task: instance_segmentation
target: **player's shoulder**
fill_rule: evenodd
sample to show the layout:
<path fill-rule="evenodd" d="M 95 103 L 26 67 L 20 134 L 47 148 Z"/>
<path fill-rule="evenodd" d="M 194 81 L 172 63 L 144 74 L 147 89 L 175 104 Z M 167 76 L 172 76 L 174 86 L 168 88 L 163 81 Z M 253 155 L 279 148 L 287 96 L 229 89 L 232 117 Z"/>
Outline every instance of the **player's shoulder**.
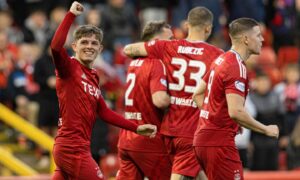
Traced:
<path fill-rule="evenodd" d="M 135 68 L 150 67 L 151 69 L 151 66 L 156 66 L 161 65 L 161 60 L 156 58 L 148 57 L 138 57 L 134 59 L 129 63 L 129 68 L 131 67 Z"/>
<path fill-rule="evenodd" d="M 160 60 L 160 59 L 153 57 L 148 56 L 144 57 L 137 57 L 132 60 L 131 59 L 131 63 L 135 63 L 146 64 L 156 63 L 155 62 Z"/>
<path fill-rule="evenodd" d="M 214 52 L 218 54 L 223 54 L 224 52 L 225 51 L 220 48 L 214 45 L 204 42 L 203 41 L 203 46 L 206 47 L 204 48 L 209 50 L 209 52 Z"/>
<path fill-rule="evenodd" d="M 228 76 L 233 76 L 237 75 L 242 77 L 246 77 L 246 67 L 241 58 L 238 54 L 230 50 L 228 51 L 219 57 L 220 58 L 224 61 L 224 64 L 222 68 L 224 73 L 230 75 Z"/>
<path fill-rule="evenodd" d="M 173 41 L 169 40 L 165 40 L 153 39 L 155 40 L 151 40 L 147 42 L 145 42 L 147 46 L 152 47 L 150 46 L 161 45 L 166 45 L 170 43 L 171 42 Z"/>
<path fill-rule="evenodd" d="M 161 66 L 164 66 L 164 64 L 162 60 L 158 58 L 154 58 L 146 57 L 139 59 L 144 61 L 143 65 L 144 63 L 144 66 L 153 67 L 157 68 Z"/>
<path fill-rule="evenodd" d="M 235 53 L 230 50 L 226 52 L 219 57 L 222 58 L 223 58 L 226 63 L 226 64 L 235 65 L 239 64 L 241 60 L 239 58 Z"/>
<path fill-rule="evenodd" d="M 82 66 L 81 65 L 81 63 L 74 57 L 76 56 L 70 56 L 68 60 L 69 60 L 70 64 L 73 68 L 78 67 Z"/>
<path fill-rule="evenodd" d="M 207 52 L 217 54 L 215 55 L 220 55 L 224 53 L 224 52 L 221 48 L 217 47 L 214 45 L 208 43 L 204 41 L 196 41 L 192 42 L 187 40 L 183 40 L 182 43 L 186 44 L 186 45 L 198 48 L 202 48 L 207 50 Z"/>

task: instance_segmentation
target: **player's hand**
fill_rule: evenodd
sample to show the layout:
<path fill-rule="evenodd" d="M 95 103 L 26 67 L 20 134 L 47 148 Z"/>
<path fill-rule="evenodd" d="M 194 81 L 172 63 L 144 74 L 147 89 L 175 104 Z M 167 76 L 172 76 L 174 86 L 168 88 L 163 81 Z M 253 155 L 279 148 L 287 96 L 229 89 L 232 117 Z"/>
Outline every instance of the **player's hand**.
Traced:
<path fill-rule="evenodd" d="M 78 2 L 76 1 L 74 1 L 71 6 L 69 11 L 75 15 L 78 16 L 82 14 L 84 10 L 84 6 Z"/>
<path fill-rule="evenodd" d="M 265 134 L 270 137 L 278 138 L 279 134 L 279 129 L 277 125 L 268 125 L 267 127 L 266 125 L 266 130 Z"/>
<path fill-rule="evenodd" d="M 155 137 L 155 136 L 157 132 L 157 127 L 154 125 L 149 124 L 145 124 L 143 125 L 139 125 L 137 129 L 137 134 L 145 136 L 149 136 L 151 138 Z"/>

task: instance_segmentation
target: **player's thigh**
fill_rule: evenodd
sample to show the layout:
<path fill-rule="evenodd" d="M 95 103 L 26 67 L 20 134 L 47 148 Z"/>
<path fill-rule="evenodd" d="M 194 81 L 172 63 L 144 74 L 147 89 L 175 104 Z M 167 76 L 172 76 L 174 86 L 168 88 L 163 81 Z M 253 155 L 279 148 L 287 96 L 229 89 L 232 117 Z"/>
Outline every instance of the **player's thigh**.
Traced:
<path fill-rule="evenodd" d="M 118 180 L 125 180 L 123 179 L 130 180 L 142 180 L 144 179 L 144 175 L 143 174 L 136 164 L 134 162 L 126 150 L 119 149 L 118 155 L 120 163 L 120 167 L 116 178 Z"/>
<path fill-rule="evenodd" d="M 57 166 L 58 174 L 56 177 L 61 177 L 60 173 L 61 174 L 69 180 L 73 180 L 74 179 L 78 180 L 82 179 L 83 180 L 87 179 L 92 180 L 101 180 L 104 178 L 97 164 L 92 158 L 89 152 L 88 151 L 79 153 L 78 149 L 59 145 L 55 145 L 53 150 L 53 154 L 55 162 Z"/>
<path fill-rule="evenodd" d="M 130 156 L 135 163 L 139 168 L 143 172 L 144 176 L 151 180 L 161 180 L 170 179 L 171 174 L 172 164 L 169 155 L 165 153 L 158 153 L 138 152 L 129 152 Z"/>
<path fill-rule="evenodd" d="M 199 164 L 197 161 L 192 144 L 194 139 L 190 138 L 179 138 L 179 137 L 173 139 L 174 149 L 175 147 L 173 161 L 172 174 L 178 174 L 190 177 L 196 177 L 201 169 Z"/>
<path fill-rule="evenodd" d="M 56 167 L 56 168 L 52 177 L 52 180 L 67 180 L 68 179 L 68 175 L 64 173 L 64 172 L 59 169 L 59 167 Z"/>
<path fill-rule="evenodd" d="M 196 147 L 195 149 L 197 156 L 203 167 L 208 178 L 208 179 L 217 180 L 230 179 L 243 180 L 243 171 L 242 164 L 240 160 L 238 152 L 236 148 L 228 146 L 229 147 Z"/>
<path fill-rule="evenodd" d="M 55 163 L 56 164 L 58 173 L 63 173 L 64 177 L 68 177 L 68 179 L 76 179 L 78 176 L 80 169 L 81 159 L 80 154 L 76 154 L 75 151 L 72 150 L 72 148 L 59 145 L 54 145 L 53 151 L 53 155 Z"/>
<path fill-rule="evenodd" d="M 90 154 L 91 153 L 86 153 L 81 156 L 81 158 L 80 171 L 78 176 L 78 180 L 87 180 L 85 179 L 92 180 L 104 180 L 104 178 L 103 174 L 100 169 L 98 165 L 95 161 Z"/>

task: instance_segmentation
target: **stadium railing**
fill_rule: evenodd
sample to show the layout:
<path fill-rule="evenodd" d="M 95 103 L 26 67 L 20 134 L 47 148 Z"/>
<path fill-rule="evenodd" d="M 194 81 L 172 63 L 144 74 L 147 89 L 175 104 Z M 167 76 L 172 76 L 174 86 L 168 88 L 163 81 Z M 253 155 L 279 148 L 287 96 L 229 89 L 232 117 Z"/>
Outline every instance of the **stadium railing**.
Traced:
<path fill-rule="evenodd" d="M 30 123 L 2 104 L 0 102 L 0 120 L 2 121 L 11 127 L 26 135 L 29 139 L 33 141 L 42 147 L 50 152 L 51 165 L 50 166 L 50 172 L 53 172 L 55 168 L 55 164 L 53 160 L 52 154 L 52 150 L 54 142 L 53 138 L 48 135 Z M 0 163 L 1 163 L 8 168 L 17 174 L 22 175 L 26 172 L 28 176 L 29 175 L 34 175 L 35 171 L 32 169 L 30 170 L 28 166 L 14 158 L 13 155 L 8 152 L 0 146 L 0 155 L 1 153 Z M 8 165 L 9 164 L 14 164 L 20 168 L 15 168 Z M 2 157 L 2 153 L 4 153 L 3 155 Z"/>

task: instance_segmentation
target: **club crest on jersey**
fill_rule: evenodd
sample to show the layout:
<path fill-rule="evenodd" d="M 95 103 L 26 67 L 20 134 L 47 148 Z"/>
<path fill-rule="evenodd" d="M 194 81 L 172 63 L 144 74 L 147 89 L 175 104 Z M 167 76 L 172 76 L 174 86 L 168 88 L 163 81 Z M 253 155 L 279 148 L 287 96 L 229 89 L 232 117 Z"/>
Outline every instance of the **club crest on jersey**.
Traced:
<path fill-rule="evenodd" d="M 148 42 L 148 46 L 151 46 L 155 44 L 155 40 L 150 41 Z"/>
<path fill-rule="evenodd" d="M 81 78 L 87 80 L 87 78 L 85 73 L 84 72 L 81 76 Z"/>
<path fill-rule="evenodd" d="M 97 176 L 102 179 L 104 176 L 101 171 L 99 167 L 97 167 L 95 168 Z"/>
<path fill-rule="evenodd" d="M 166 79 L 160 79 L 161 84 L 165 86 L 166 87 L 167 87 L 167 83 Z"/>
<path fill-rule="evenodd" d="M 235 86 L 239 91 L 244 92 L 245 92 L 245 84 L 243 82 L 239 81 L 235 81 Z"/>
<path fill-rule="evenodd" d="M 222 62 L 225 60 L 223 58 L 219 57 L 215 60 L 215 64 L 219 65 L 223 63 Z"/>
<path fill-rule="evenodd" d="M 241 176 L 239 170 L 234 170 L 234 180 L 240 180 L 241 178 Z"/>

